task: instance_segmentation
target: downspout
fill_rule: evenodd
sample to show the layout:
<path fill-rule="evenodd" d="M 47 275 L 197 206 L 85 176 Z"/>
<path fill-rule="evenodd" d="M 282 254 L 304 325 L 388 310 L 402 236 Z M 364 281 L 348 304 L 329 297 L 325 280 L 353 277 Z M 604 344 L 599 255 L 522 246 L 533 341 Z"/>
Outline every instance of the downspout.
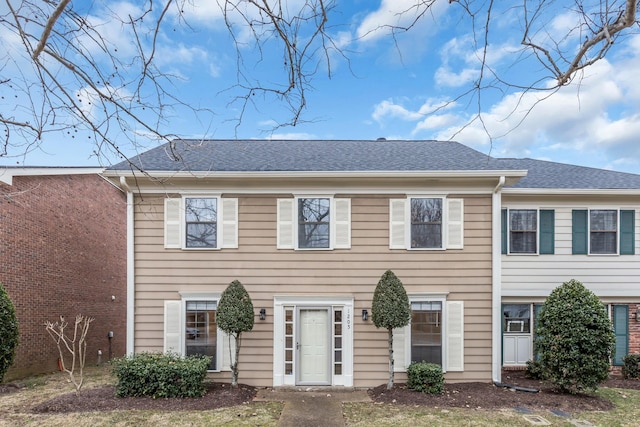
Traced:
<path fill-rule="evenodd" d="M 501 383 L 502 340 L 501 333 L 502 328 L 501 305 L 501 259 L 502 255 L 501 246 L 501 210 L 502 206 L 501 197 L 501 191 L 506 181 L 505 176 L 501 176 L 498 183 L 492 193 L 492 343 L 492 377 L 494 383 Z"/>
<path fill-rule="evenodd" d="M 133 192 L 126 181 L 127 178 L 120 176 L 120 186 L 126 191 L 127 197 L 127 303 L 126 326 L 127 333 L 126 342 L 126 354 L 130 356 L 134 354 L 135 350 L 134 340 L 135 324 L 134 320 L 135 310 L 135 300 L 134 249 L 134 196 Z"/>

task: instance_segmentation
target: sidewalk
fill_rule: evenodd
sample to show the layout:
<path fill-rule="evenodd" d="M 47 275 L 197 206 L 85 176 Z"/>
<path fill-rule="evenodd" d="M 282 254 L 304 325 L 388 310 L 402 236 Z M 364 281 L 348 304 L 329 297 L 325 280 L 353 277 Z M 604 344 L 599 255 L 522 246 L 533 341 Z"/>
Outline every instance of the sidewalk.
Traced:
<path fill-rule="evenodd" d="M 337 390 L 333 388 L 322 390 L 315 388 L 308 391 L 302 391 L 296 388 L 279 390 L 267 389 L 260 389 L 253 401 L 281 401 L 285 403 L 278 425 L 280 427 L 313 427 L 317 426 L 328 427 L 344 426 L 342 407 L 342 402 L 371 402 L 366 390 Z"/>

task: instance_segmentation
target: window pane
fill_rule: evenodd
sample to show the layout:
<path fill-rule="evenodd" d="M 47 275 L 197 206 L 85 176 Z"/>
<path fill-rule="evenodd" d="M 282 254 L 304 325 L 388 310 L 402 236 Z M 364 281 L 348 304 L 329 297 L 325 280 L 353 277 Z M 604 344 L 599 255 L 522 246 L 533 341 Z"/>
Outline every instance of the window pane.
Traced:
<path fill-rule="evenodd" d="M 217 199 L 213 198 L 187 198 L 185 202 L 185 214 L 187 222 L 216 222 L 217 218 Z"/>
<path fill-rule="evenodd" d="M 591 210 L 590 213 L 590 224 L 591 231 L 617 231 L 617 211 L 613 210 Z"/>
<path fill-rule="evenodd" d="M 216 224 L 191 223 L 187 225 L 186 246 L 193 248 L 203 247 L 204 248 L 208 247 L 209 248 L 216 247 Z"/>
<path fill-rule="evenodd" d="M 217 241 L 217 199 L 213 198 L 185 198 L 186 242 L 186 247 L 193 248 L 215 248 Z"/>
<path fill-rule="evenodd" d="M 302 198 L 298 200 L 298 246 L 301 248 L 329 248 L 330 203 L 330 199 L 326 198 Z"/>
<path fill-rule="evenodd" d="M 202 355 L 211 356 L 210 370 L 216 370 L 216 364 L 217 333 L 216 316 L 216 302 L 212 301 L 189 301 L 186 303 L 185 328 L 185 347 L 187 356 L 196 355 Z"/>
<path fill-rule="evenodd" d="M 537 236 L 535 232 L 515 232 L 511 231 L 510 250 L 511 253 L 536 253 L 537 250 L 536 245 Z"/>
<path fill-rule="evenodd" d="M 521 231 L 527 230 L 528 231 L 535 231 L 537 228 L 537 214 L 536 210 L 510 210 L 510 221 L 512 230 Z"/>
<path fill-rule="evenodd" d="M 503 332 L 520 333 L 530 333 L 530 304 L 507 304 L 503 306 Z"/>
<path fill-rule="evenodd" d="M 419 362 L 424 361 L 438 364 L 442 364 L 442 302 L 435 302 L 426 301 L 424 302 L 412 302 L 411 306 L 412 310 L 411 327 L 411 361 Z"/>
<path fill-rule="evenodd" d="M 442 199 L 438 198 L 411 198 L 411 248 L 442 248 Z"/>
<path fill-rule="evenodd" d="M 616 232 L 591 232 L 590 239 L 591 249 L 591 253 L 596 254 L 613 254 L 617 253 L 616 236 Z"/>

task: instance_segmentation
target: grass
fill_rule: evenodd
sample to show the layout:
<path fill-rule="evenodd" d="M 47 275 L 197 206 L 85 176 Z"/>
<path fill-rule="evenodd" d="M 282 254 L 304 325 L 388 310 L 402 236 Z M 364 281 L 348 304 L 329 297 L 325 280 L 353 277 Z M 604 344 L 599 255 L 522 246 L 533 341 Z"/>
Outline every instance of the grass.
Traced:
<path fill-rule="evenodd" d="M 59 394 L 73 393 L 74 387 L 61 372 L 27 379 L 22 381 L 24 386 L 19 392 L 0 395 L 0 426 L 77 426 L 81 427 L 106 426 L 152 426 L 156 427 L 173 426 L 276 426 L 283 407 L 281 402 L 256 402 L 246 405 L 207 411 L 120 411 L 62 414 L 32 414 L 30 408 Z M 533 424 L 525 420 L 522 414 L 510 409 L 497 411 L 453 408 L 438 408 L 367 403 L 344 403 L 343 408 L 346 426 L 408 426 L 427 425 L 450 426 L 515 426 L 529 427 Z M 602 388 L 597 393 L 615 404 L 615 409 L 607 412 L 586 412 L 572 414 L 574 419 L 585 420 L 596 426 L 608 427 L 637 426 L 640 419 L 640 391 Z M 85 374 L 85 388 L 97 387 L 114 381 L 107 367 L 91 367 Z M 574 426 L 569 419 L 559 417 L 547 411 L 538 411 L 533 414 L 543 417 L 554 426 Z"/>

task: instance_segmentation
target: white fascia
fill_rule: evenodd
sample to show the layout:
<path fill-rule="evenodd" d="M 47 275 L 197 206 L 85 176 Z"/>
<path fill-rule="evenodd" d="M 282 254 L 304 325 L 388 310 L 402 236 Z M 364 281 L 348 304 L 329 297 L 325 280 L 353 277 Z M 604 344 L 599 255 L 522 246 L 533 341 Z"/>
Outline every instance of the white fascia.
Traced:
<path fill-rule="evenodd" d="M 583 196 L 592 195 L 625 196 L 640 196 L 640 188 L 636 189 L 581 189 L 577 188 L 571 189 L 556 189 L 534 188 L 503 188 L 502 193 L 506 195 L 585 195 Z"/>
<path fill-rule="evenodd" d="M 15 167 L 4 167 L 0 166 L 0 181 L 8 185 L 12 185 L 13 177 L 20 176 L 41 176 L 64 175 L 96 174 L 101 174 L 104 170 L 104 168 L 96 167 Z"/>

